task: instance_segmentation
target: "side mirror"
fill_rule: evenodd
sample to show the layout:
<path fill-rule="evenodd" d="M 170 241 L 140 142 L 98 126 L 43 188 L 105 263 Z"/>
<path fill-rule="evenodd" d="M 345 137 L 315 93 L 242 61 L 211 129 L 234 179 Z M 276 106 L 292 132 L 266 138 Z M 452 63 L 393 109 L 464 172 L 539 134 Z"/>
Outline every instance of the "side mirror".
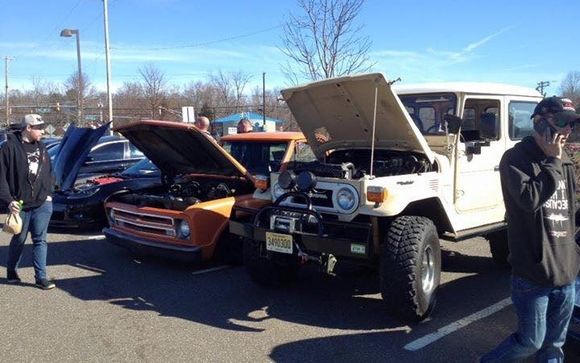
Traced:
<path fill-rule="evenodd" d="M 450 114 L 445 114 L 443 118 L 444 118 L 444 120 L 447 124 L 447 128 L 449 133 L 457 134 L 458 133 L 463 122 L 463 121 L 460 117 Z"/>

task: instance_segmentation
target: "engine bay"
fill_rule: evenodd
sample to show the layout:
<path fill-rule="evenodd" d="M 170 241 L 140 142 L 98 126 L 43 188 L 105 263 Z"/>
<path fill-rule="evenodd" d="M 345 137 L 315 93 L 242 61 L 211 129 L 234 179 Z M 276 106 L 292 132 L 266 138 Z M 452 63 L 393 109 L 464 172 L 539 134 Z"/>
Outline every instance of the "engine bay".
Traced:
<path fill-rule="evenodd" d="M 195 179 L 188 178 L 167 182 L 162 186 L 138 192 L 132 192 L 128 191 L 116 194 L 110 197 L 109 201 L 119 202 L 134 205 L 140 207 L 150 207 L 182 211 L 193 205 L 204 202 L 229 197 L 242 194 L 248 194 L 253 192 L 254 186 L 250 181 L 235 179 L 222 180 L 211 178 L 197 178 Z"/>
<path fill-rule="evenodd" d="M 310 171 L 315 175 L 321 177 L 330 177 L 342 179 L 359 179 L 364 177 L 371 172 L 371 150 L 367 149 L 352 149 L 348 150 L 336 150 L 327 155 L 324 162 L 294 162 L 287 168 L 297 174 L 303 171 Z M 377 177 L 423 173 L 437 170 L 436 164 L 431 164 L 423 154 L 404 151 L 380 150 L 375 150 L 372 171 L 373 175 Z"/>

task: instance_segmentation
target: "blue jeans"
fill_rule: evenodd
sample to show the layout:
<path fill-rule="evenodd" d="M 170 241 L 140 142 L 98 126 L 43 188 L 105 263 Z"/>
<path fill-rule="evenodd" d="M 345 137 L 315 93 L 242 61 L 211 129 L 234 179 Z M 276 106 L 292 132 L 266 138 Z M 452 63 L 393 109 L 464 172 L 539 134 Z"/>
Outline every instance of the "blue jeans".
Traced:
<path fill-rule="evenodd" d="M 27 211 L 21 212 L 22 220 L 22 230 L 20 234 L 13 236 L 10 242 L 8 254 L 7 271 L 16 271 L 20 263 L 22 253 L 28 232 L 30 232 L 33 244 L 33 264 L 35 272 L 35 280 L 47 279 L 46 270 L 47 248 L 47 229 L 52 213 L 53 208 L 52 201 L 45 201 L 42 205 L 37 208 Z"/>
<path fill-rule="evenodd" d="M 508 337 L 493 350 L 482 357 L 480 362 L 517 362 L 536 353 L 537 362 L 561 363 L 565 360 L 562 348 L 565 342 L 567 329 L 573 309 L 575 297 L 575 282 L 560 287 L 550 288 L 541 287 L 530 281 L 516 276 L 512 276 L 512 300 L 518 316 L 518 330 Z"/>

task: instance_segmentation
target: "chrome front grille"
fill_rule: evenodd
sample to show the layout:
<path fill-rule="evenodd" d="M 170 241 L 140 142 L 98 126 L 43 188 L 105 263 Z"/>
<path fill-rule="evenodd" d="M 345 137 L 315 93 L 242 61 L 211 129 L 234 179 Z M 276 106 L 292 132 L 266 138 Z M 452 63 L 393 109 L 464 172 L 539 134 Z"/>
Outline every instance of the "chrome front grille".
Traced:
<path fill-rule="evenodd" d="M 123 227 L 137 231 L 166 236 L 176 237 L 176 221 L 172 217 L 150 214 L 143 213 L 136 211 L 132 211 L 116 207 L 112 208 L 113 212 L 113 217 L 115 225 L 123 226 Z"/>

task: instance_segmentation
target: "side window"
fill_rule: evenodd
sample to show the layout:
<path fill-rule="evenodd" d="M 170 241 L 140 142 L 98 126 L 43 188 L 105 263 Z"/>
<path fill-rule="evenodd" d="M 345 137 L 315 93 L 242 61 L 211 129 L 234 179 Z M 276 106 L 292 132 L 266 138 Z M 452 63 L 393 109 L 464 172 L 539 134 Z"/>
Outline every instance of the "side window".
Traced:
<path fill-rule="evenodd" d="M 121 160 L 122 160 L 124 156 L 124 143 L 111 143 L 98 147 L 89 153 L 89 157 L 90 157 L 92 161 Z"/>
<path fill-rule="evenodd" d="M 143 158 L 144 156 L 144 154 L 137 148 L 132 144 L 130 143 L 129 142 L 130 154 L 129 158 Z"/>
<path fill-rule="evenodd" d="M 296 144 L 296 149 L 294 155 L 294 161 L 303 162 L 309 162 L 316 161 L 316 157 L 308 144 L 304 142 L 299 142 L 297 143 Z"/>
<path fill-rule="evenodd" d="M 509 122 L 509 137 L 513 140 L 519 140 L 527 136 L 532 135 L 533 131 L 533 122 L 530 118 L 537 103 L 532 102 L 514 101 L 509 102 L 509 116 L 508 114 Z"/>
<path fill-rule="evenodd" d="M 476 129 L 475 124 L 476 126 L 476 119 L 475 115 L 476 111 L 474 108 L 465 108 L 464 111 L 462 129 L 465 130 L 472 130 Z"/>
<path fill-rule="evenodd" d="M 482 99 L 467 99 L 465 103 L 463 118 L 464 120 L 464 126 L 462 126 L 462 134 L 464 141 L 479 140 L 498 140 L 500 137 L 500 100 Z"/>
<path fill-rule="evenodd" d="M 279 164 L 282 160 L 286 151 L 286 146 L 285 144 L 283 145 L 272 145 L 269 149 L 270 154 L 269 159 L 269 161 L 278 162 Z"/>

